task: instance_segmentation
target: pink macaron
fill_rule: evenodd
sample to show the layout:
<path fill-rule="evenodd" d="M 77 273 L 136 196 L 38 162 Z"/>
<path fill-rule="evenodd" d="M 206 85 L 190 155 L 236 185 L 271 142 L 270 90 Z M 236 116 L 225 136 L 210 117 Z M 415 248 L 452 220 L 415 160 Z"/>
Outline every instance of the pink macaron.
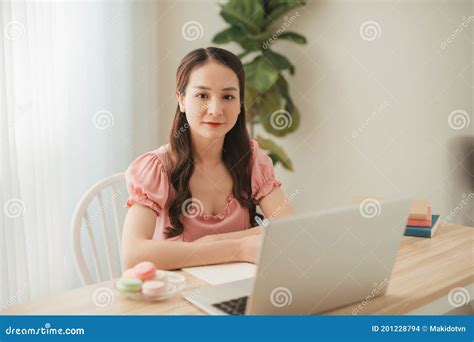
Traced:
<path fill-rule="evenodd" d="M 164 282 L 155 280 L 148 280 L 150 281 L 145 281 L 142 286 L 142 294 L 148 297 L 156 297 L 166 292 L 166 285 Z"/>
<path fill-rule="evenodd" d="M 143 281 L 153 278 L 155 275 L 156 270 L 156 266 L 151 262 L 146 261 L 138 264 L 133 268 L 136 278 L 137 278 Z"/>
<path fill-rule="evenodd" d="M 137 277 L 135 273 L 134 268 L 129 268 L 131 269 L 127 269 L 122 275 L 122 278 L 127 279 L 133 279 L 137 278 Z"/>

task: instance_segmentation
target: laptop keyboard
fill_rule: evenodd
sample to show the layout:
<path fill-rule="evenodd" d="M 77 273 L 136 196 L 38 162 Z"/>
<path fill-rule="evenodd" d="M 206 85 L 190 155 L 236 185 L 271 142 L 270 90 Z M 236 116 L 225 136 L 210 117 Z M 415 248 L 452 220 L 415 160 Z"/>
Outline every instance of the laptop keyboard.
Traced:
<path fill-rule="evenodd" d="M 244 315 L 247 302 L 248 296 L 247 296 L 225 301 L 215 304 L 213 304 L 213 306 L 226 313 L 230 315 Z"/>

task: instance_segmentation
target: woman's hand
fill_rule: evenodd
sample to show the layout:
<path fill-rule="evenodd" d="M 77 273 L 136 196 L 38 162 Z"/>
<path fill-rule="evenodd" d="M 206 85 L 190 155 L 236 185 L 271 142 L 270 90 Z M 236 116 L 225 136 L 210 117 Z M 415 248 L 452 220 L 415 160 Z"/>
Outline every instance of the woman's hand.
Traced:
<path fill-rule="evenodd" d="M 212 234 L 206 235 L 194 241 L 195 242 L 203 243 L 204 242 L 214 242 L 228 240 L 234 240 L 238 245 L 238 249 L 236 257 L 238 261 L 254 263 L 255 264 L 258 257 L 262 242 L 263 235 L 261 227 L 257 226 L 252 228 L 240 231 L 230 233 L 216 234 Z"/>
<path fill-rule="evenodd" d="M 263 239 L 263 234 L 254 234 L 256 235 L 251 235 L 242 238 L 238 240 L 240 245 L 238 259 L 242 261 L 256 264 L 260 251 Z"/>

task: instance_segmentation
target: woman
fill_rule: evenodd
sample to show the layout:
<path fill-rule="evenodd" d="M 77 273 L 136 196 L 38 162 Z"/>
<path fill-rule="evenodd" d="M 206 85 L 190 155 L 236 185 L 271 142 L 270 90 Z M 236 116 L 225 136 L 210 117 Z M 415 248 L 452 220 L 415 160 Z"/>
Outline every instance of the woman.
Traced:
<path fill-rule="evenodd" d="M 159 269 L 176 269 L 184 267 L 241 261 L 255 263 L 261 243 L 261 228 L 255 223 L 257 203 L 267 219 L 292 214 L 294 210 L 287 202 L 280 188 L 281 183 L 275 179 L 272 161 L 258 146 L 256 140 L 250 140 L 246 127 L 244 103 L 245 76 L 243 66 L 238 57 L 225 49 L 211 48 L 193 50 L 183 58 L 178 68 L 176 78 L 178 103 L 168 144 L 138 157 L 129 167 L 126 173 L 127 186 L 130 196 L 126 206 L 129 207 L 124 226 L 122 241 L 124 267 L 128 268 L 144 260 L 152 261 Z"/>

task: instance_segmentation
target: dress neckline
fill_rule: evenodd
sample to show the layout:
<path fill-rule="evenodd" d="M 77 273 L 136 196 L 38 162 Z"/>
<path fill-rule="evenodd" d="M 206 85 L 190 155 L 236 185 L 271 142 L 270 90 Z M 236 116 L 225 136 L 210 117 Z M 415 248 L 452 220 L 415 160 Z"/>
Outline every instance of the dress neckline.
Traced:
<path fill-rule="evenodd" d="M 214 215 L 208 214 L 203 207 L 200 211 L 198 216 L 201 217 L 206 220 L 213 219 L 222 219 L 226 217 L 231 205 L 235 198 L 231 193 L 227 198 L 227 202 L 223 209 L 218 213 Z M 163 145 L 162 146 L 163 151 L 164 150 L 166 158 L 166 168 L 170 167 L 171 163 L 172 163 L 167 144 Z"/>
<path fill-rule="evenodd" d="M 234 197 L 231 193 L 227 198 L 227 202 L 223 209 L 217 214 L 213 215 L 207 213 L 204 209 L 203 207 L 201 211 L 200 212 L 200 216 L 204 218 L 205 220 L 212 219 L 222 219 L 226 217 L 229 210 L 231 204 L 234 199 Z"/>

